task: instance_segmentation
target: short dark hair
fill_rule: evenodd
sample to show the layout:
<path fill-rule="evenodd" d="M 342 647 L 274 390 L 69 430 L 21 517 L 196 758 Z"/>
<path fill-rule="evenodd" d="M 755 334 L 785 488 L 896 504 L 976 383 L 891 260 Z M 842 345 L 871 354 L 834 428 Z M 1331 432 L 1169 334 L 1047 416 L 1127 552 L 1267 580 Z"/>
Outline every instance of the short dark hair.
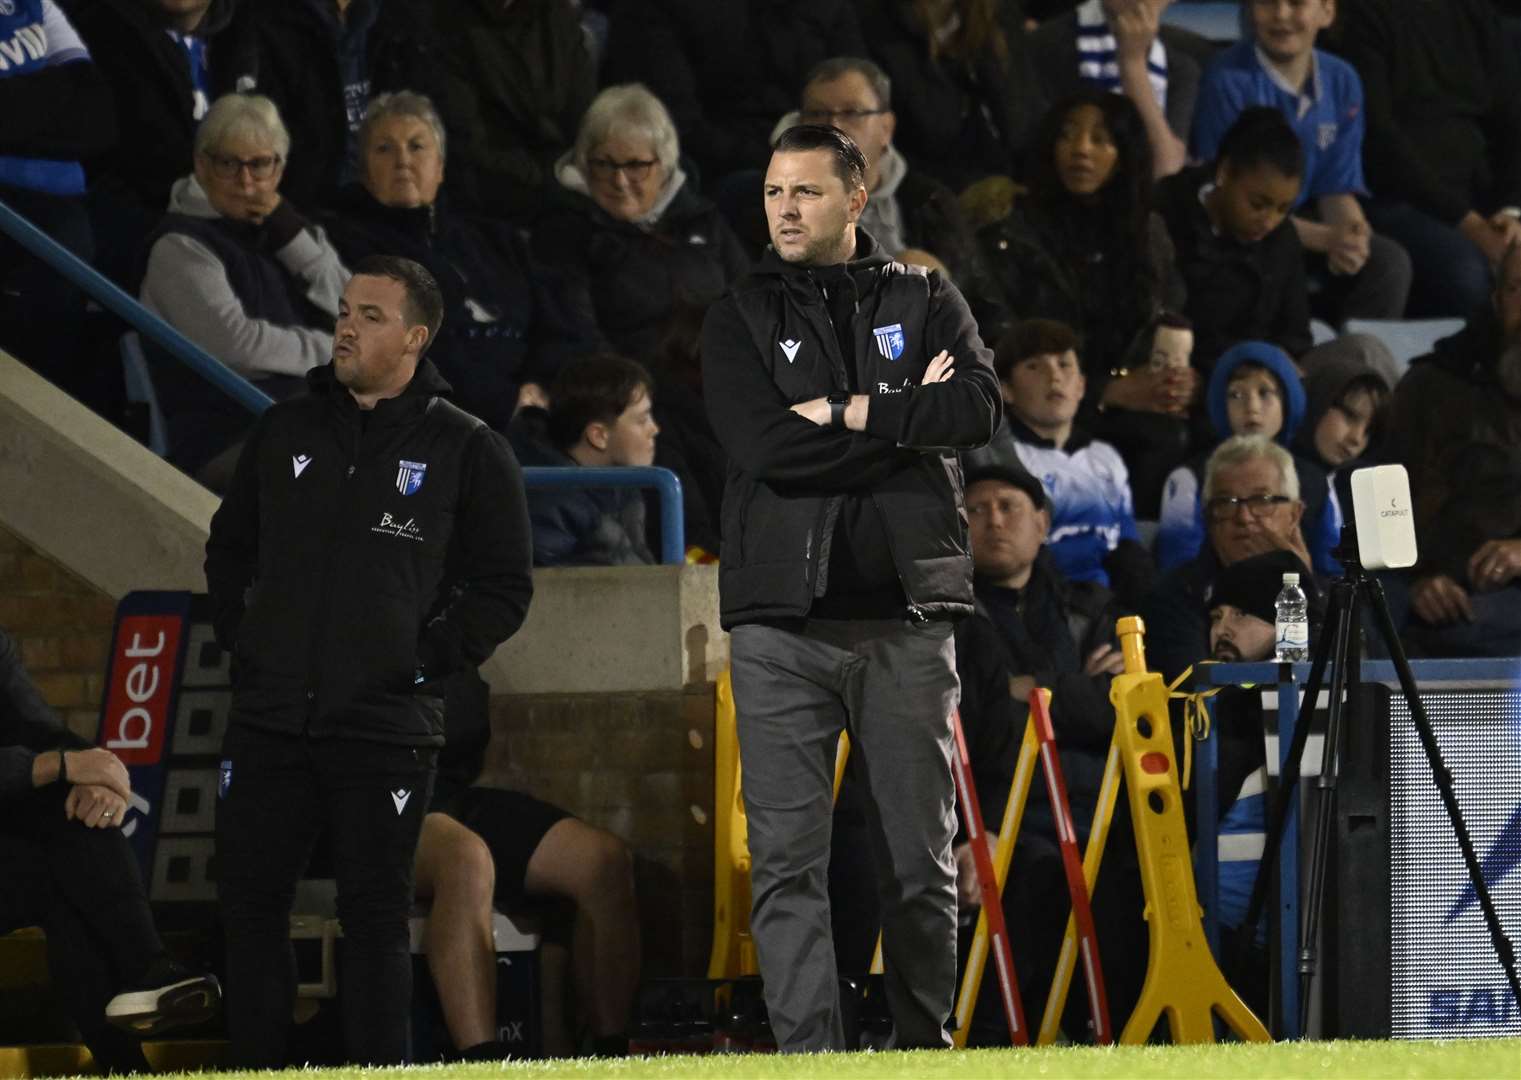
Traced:
<path fill-rule="evenodd" d="M 843 56 L 826 59 L 815 65 L 805 77 L 801 90 L 806 93 L 807 88 L 817 82 L 833 82 L 848 74 L 859 74 L 866 80 L 877 100 L 877 107 L 884 110 L 891 109 L 891 79 L 882 68 L 871 60 L 863 57 Z"/>
<path fill-rule="evenodd" d="M 432 274 L 421 264 L 401 256 L 371 255 L 360 259 L 353 269 L 353 276 L 378 276 L 397 282 L 404 287 L 404 316 L 410 325 L 423 325 L 429 330 L 423 353 L 436 339 L 443 321 L 444 301 L 440 288 Z"/>
<path fill-rule="evenodd" d="M 995 373 L 1000 381 L 1006 381 L 1016 364 L 1032 357 L 1051 354 L 1063 354 L 1070 350 L 1076 351 L 1080 348 L 1081 340 L 1077 332 L 1065 322 L 1042 318 L 1029 318 L 1021 321 L 1001 337 L 996 346 L 994 360 Z"/>
<path fill-rule="evenodd" d="M 1381 443 L 1389 415 L 1389 409 L 1393 393 L 1388 383 L 1381 374 L 1368 372 L 1351 379 L 1340 391 L 1332 403 L 1332 407 L 1342 406 L 1356 393 L 1367 393 L 1372 403 L 1372 413 L 1368 430 L 1368 447 L 1376 447 Z"/>
<path fill-rule="evenodd" d="M 1184 314 L 1164 309 L 1153 318 L 1150 328 L 1154 336 L 1156 330 L 1164 328 L 1193 331 L 1194 325 L 1191 319 Z"/>
<path fill-rule="evenodd" d="M 811 124 L 802 124 L 790 128 L 783 132 L 774 145 L 774 152 L 807 152 L 826 149 L 834 158 L 834 170 L 848 192 L 865 187 L 866 160 L 862 152 L 850 137 L 838 129 L 831 126 Z"/>
<path fill-rule="evenodd" d="M 637 362 L 619 354 L 605 351 L 582 356 L 568 363 L 555 378 L 549 390 L 548 436 L 558 450 L 566 451 L 580 441 L 587 426 L 594 422 L 613 423 L 642 391 L 649 393 L 652 382 L 647 369 Z"/>
<path fill-rule="evenodd" d="M 1304 151 L 1299 139 L 1279 110 L 1273 107 L 1260 106 L 1244 109 L 1222 138 L 1217 155 L 1217 164 L 1228 163 L 1237 170 L 1267 166 L 1290 178 L 1302 178 L 1304 170 Z"/>

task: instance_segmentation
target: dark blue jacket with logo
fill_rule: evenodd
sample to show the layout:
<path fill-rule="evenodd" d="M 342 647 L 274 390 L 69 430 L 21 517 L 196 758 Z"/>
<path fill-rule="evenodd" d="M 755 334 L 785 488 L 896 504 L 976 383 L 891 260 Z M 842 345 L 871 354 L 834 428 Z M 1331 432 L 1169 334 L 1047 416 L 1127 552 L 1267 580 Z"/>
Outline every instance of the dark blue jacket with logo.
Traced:
<path fill-rule="evenodd" d="M 972 611 L 972 568 L 957 451 L 985 444 L 996 430 L 1000 396 L 989 356 L 961 293 L 939 273 L 894 262 L 878 252 L 872 237 L 858 229 L 856 258 L 845 267 L 856 295 L 848 337 L 855 344 L 852 355 L 844 357 L 826 298 L 812 269 L 786 263 L 769 249 L 754 271 L 708 312 L 702 336 L 703 385 L 710 418 L 730 461 L 722 511 L 721 618 L 725 628 L 745 623 L 803 617 L 826 592 L 830 550 L 842 504 L 850 497 L 869 499 L 879 513 L 911 619 L 957 617 Z M 857 386 L 871 396 L 865 433 L 819 426 L 791 411 L 791 405 Z M 919 386 L 929 361 L 943 348 L 956 358 L 954 377 L 931 386 Z"/>
<path fill-rule="evenodd" d="M 217 638 L 234 656 L 236 676 L 232 722 L 273 731 L 419 745 L 443 742 L 443 683 L 453 673 L 479 664 L 523 623 L 531 594 L 531 541 L 521 472 L 505 441 L 476 418 L 445 401 L 449 386 L 425 359 L 405 391 L 363 413 L 328 364 L 308 374 L 311 395 L 276 404 L 261 417 L 244 447 L 232 485 L 211 523 L 206 570 Z"/>

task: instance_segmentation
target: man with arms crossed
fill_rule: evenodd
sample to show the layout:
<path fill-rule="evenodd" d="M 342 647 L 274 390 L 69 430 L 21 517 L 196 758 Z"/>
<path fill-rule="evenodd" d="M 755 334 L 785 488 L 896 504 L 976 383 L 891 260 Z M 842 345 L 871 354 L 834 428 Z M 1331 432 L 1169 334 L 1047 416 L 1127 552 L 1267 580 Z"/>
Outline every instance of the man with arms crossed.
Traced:
<path fill-rule="evenodd" d="M 444 732 L 444 683 L 454 673 L 478 665 L 523 622 L 531 593 L 531 545 L 521 473 L 504 442 L 478 419 L 446 402 L 449 387 L 423 353 L 442 323 L 443 298 L 429 271 L 407 259 L 377 256 L 359 262 L 339 304 L 332 362 L 308 373 L 309 394 L 273 405 L 255 425 L 209 534 L 206 569 L 217 638 L 234 655 L 234 699 L 223 751 L 217 815 L 219 890 L 227 941 L 229 1066 L 282 1068 L 296 985 L 288 922 L 294 892 L 320 830 L 327 829 L 333 854 L 343 941 L 342 1018 L 348 1057 L 359 1063 L 401 1064 L 406 1056 L 411 977 L 407 919 L 413 895 L 413 860 Z"/>
<path fill-rule="evenodd" d="M 955 981 L 956 900 L 950 715 L 957 693 L 951 621 L 972 611 L 972 573 L 956 450 L 987 443 L 995 429 L 999 396 L 989 357 L 960 293 L 938 273 L 891 262 L 856 224 L 867 202 L 864 158 L 850 138 L 834 128 L 806 125 L 785 131 L 776 145 L 763 188 L 772 244 L 754 272 L 709 311 L 701 344 L 709 415 L 731 460 L 723 513 L 720 605 L 731 649 L 752 868 L 753 924 L 773 1032 L 784 1051 L 845 1049 L 826 889 L 834 763 L 838 734 L 849 728 L 857 772 L 869 794 L 867 813 L 882 901 L 887 993 L 898 1047 L 944 1046 Z"/>

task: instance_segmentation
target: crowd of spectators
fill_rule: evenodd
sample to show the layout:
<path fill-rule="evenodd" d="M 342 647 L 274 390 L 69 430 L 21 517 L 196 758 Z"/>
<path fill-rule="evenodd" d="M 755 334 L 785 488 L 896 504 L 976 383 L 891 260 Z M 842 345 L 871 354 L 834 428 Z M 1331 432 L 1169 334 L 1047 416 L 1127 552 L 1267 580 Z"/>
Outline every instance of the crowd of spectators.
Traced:
<path fill-rule="evenodd" d="M 406 255 L 441 283 L 447 312 L 431 357 L 459 403 L 510 441 L 526 465 L 667 465 L 683 479 L 691 557 L 718 558 L 724 463 L 701 397 L 703 312 L 749 273 L 766 242 L 760 183 L 772 143 L 794 122 L 834 124 L 861 146 L 869 198 L 860 225 L 886 255 L 945 273 L 959 285 L 996 357 L 1006 412 L 997 438 L 965 460 L 980 613 L 957 633 L 965 692 L 1010 679 L 1069 680 L 1072 702 L 1104 701 L 1115 611 L 1143 613 L 1153 665 L 1170 678 L 1231 642 L 1234 623 L 1206 607 L 1227 570 L 1283 552 L 1323 586 L 1334 575 L 1353 468 L 1394 461 L 1409 468 L 1422 562 L 1387 583 L 1408 649 L 1416 655 L 1521 655 L 1521 177 L 1521 24 L 1513 3 L 1486 0 L 1241 0 L 1243 40 L 1226 48 L 1162 23 L 1169 0 L 16 0 L 0 6 L 0 198 L 116 280 L 195 344 L 278 399 L 308 392 L 306 376 L 327 362 L 346 269 L 371 254 Z M 116 403 L 115 344 L 90 340 L 83 297 L 0 237 L 0 343 L 97 409 Z M 533 496 L 535 563 L 648 564 L 659 544 L 640 496 L 590 490 Z M 176 463 L 217 488 L 250 421 L 148 348 Z M 1464 328 L 1403 369 L 1376 339 L 1343 332 L 1347 319 L 1462 319 Z M 1092 720 L 1063 702 L 1056 723 L 1081 755 Z M 1011 696 L 962 708 L 970 730 Z M 980 739 L 1007 758 L 1007 730 Z"/>

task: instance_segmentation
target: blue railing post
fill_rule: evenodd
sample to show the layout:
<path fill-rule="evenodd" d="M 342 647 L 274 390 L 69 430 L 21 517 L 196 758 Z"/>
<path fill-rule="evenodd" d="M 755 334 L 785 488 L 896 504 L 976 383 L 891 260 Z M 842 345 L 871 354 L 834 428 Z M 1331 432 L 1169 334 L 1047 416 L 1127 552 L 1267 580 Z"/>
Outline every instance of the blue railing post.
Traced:
<path fill-rule="evenodd" d="M 149 338 L 203 378 L 255 415 L 261 414 L 274 400 L 240 375 L 210 355 L 99 272 L 0 200 L 0 230 L 107 309 Z"/>
<path fill-rule="evenodd" d="M 685 563 L 685 541 L 681 483 L 675 473 L 666 468 L 633 466 L 619 467 L 581 467 L 531 466 L 523 469 L 526 487 L 544 490 L 558 490 L 584 488 L 654 488 L 659 492 L 661 509 L 662 563 L 677 565 Z"/>

